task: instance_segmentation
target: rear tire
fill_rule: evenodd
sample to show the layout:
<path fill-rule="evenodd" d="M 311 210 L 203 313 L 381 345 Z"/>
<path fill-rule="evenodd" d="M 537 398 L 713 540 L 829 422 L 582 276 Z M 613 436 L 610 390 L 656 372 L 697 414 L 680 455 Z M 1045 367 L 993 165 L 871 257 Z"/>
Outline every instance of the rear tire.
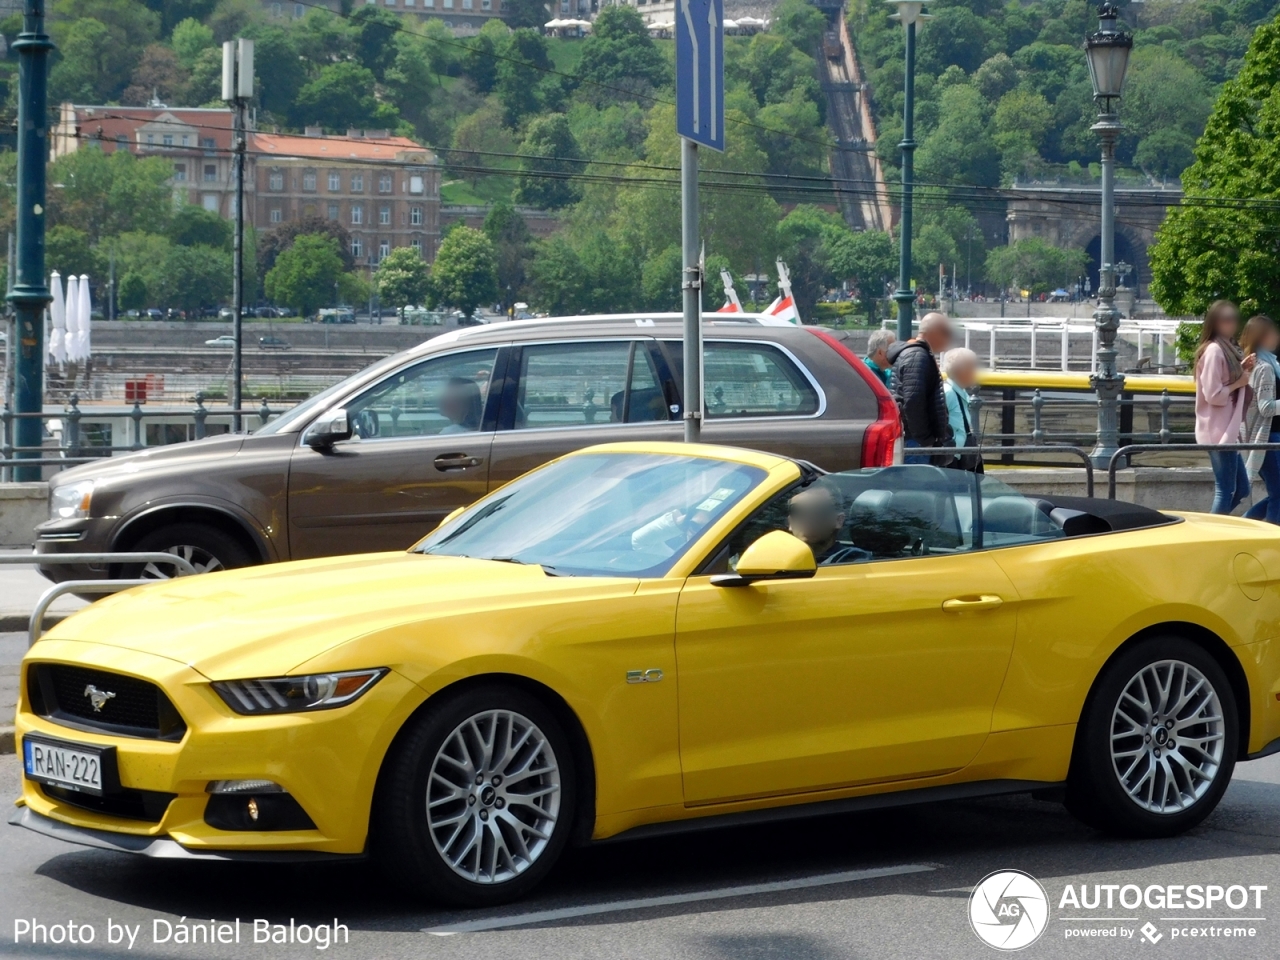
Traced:
<path fill-rule="evenodd" d="M 576 780 L 570 743 L 555 715 L 536 696 L 516 687 L 495 683 L 469 689 L 427 706 L 405 726 L 383 764 L 371 822 L 373 854 L 397 882 L 431 899 L 468 907 L 493 906 L 520 898 L 534 888 L 554 866 L 571 834 L 576 806 Z"/>
<path fill-rule="evenodd" d="M 174 554 L 190 561 L 198 573 L 210 572 L 247 566 L 254 562 L 241 543 L 232 536 L 214 527 L 201 523 L 183 522 L 160 528 L 143 536 L 130 549 L 139 552 L 162 552 Z M 122 565 L 121 576 L 127 579 L 168 579 L 179 573 L 178 567 L 155 563 Z"/>
<path fill-rule="evenodd" d="M 1099 677 L 1080 721 L 1068 779 L 1066 805 L 1075 816 L 1091 826 L 1117 835 L 1137 837 L 1169 837 L 1196 826 L 1215 808 L 1229 784 L 1238 752 L 1239 724 L 1234 692 L 1222 667 L 1204 648 L 1184 638 L 1170 635 L 1149 638 L 1120 653 Z"/>

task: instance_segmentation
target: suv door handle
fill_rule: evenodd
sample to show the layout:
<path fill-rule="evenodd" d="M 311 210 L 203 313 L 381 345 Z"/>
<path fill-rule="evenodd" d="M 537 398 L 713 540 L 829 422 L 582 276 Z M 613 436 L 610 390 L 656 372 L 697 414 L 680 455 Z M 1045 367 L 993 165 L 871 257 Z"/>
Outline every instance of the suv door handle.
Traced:
<path fill-rule="evenodd" d="M 478 466 L 484 461 L 480 458 L 463 453 L 441 455 L 435 458 L 433 463 L 436 468 L 441 471 L 458 470 Z"/>
<path fill-rule="evenodd" d="M 941 604 L 944 611 L 960 613 L 992 610 L 1002 606 L 1003 598 L 993 595 L 979 595 L 948 599 Z"/>

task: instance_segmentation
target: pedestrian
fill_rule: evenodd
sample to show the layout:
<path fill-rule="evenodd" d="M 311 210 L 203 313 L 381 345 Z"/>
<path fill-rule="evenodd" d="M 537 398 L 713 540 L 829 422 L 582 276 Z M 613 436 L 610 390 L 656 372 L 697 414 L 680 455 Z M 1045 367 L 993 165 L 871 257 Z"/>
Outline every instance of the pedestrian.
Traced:
<path fill-rule="evenodd" d="M 888 358 L 888 350 L 896 340 L 895 333 L 886 329 L 872 331 L 868 339 L 867 352 L 864 361 L 870 369 L 887 387 L 891 387 L 892 371 L 892 366 Z"/>
<path fill-rule="evenodd" d="M 943 357 L 942 370 L 945 376 L 944 389 L 948 412 L 948 418 L 955 446 L 959 448 L 976 446 L 978 441 L 976 433 L 971 424 L 969 400 L 970 392 L 977 384 L 978 358 L 974 351 L 964 347 L 949 349 Z M 978 453 L 956 454 L 950 466 L 978 473 L 984 472 L 981 457 Z"/>
<path fill-rule="evenodd" d="M 949 347 L 952 334 L 949 318 L 944 314 L 930 311 L 921 319 L 916 337 L 904 342 L 894 344 L 887 353 L 892 365 L 891 391 L 900 409 L 906 447 L 945 447 L 954 445 L 942 380 L 936 357 Z M 928 456 L 905 456 L 906 463 L 933 463 L 945 467 L 955 456 L 948 454 Z"/>
<path fill-rule="evenodd" d="M 1280 377 L 1280 363 L 1276 354 L 1280 344 L 1280 327 L 1267 315 L 1255 315 L 1246 322 L 1241 338 L 1241 345 L 1246 356 L 1256 356 L 1254 368 L 1249 377 L 1251 399 L 1245 417 L 1245 439 L 1252 443 L 1280 442 L 1280 404 L 1276 403 L 1277 382 Z M 1245 513 L 1245 517 L 1280 525 L 1280 451 L 1249 451 L 1246 460 L 1246 471 L 1251 483 L 1260 476 L 1265 485 L 1267 496 L 1256 500 Z"/>
<path fill-rule="evenodd" d="M 1244 414 L 1247 408 L 1249 377 L 1256 363 L 1256 356 L 1244 357 L 1235 339 L 1239 329 L 1239 314 L 1235 304 L 1220 299 L 1209 306 L 1203 321 L 1195 361 L 1195 436 L 1197 443 L 1209 445 L 1238 443 Z M 1229 514 L 1248 495 L 1250 486 L 1243 459 L 1238 451 L 1211 451 L 1210 456 L 1215 482 L 1215 494 L 1210 513 Z"/>

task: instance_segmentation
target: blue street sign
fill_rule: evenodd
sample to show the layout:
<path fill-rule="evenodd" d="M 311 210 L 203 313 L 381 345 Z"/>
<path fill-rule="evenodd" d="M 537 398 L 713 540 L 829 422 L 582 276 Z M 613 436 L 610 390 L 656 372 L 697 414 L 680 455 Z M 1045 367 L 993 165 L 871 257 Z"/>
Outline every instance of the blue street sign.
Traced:
<path fill-rule="evenodd" d="M 675 22 L 676 29 L 677 103 L 677 133 L 695 143 L 719 151 L 724 151 L 723 0 L 678 0 Z"/>

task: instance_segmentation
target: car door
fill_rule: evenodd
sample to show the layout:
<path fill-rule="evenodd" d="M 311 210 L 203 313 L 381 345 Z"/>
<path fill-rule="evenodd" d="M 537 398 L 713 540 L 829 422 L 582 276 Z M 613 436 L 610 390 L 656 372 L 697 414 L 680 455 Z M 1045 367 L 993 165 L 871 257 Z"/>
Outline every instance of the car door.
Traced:
<path fill-rule="evenodd" d="M 988 553 L 973 550 L 969 475 L 929 467 L 894 468 L 848 492 L 840 519 L 852 547 L 838 550 L 859 561 L 821 565 L 812 579 L 781 580 L 732 589 L 711 584 L 709 573 L 725 569 L 734 554 L 768 529 L 787 529 L 788 495 L 776 499 L 736 533 L 715 564 L 688 580 L 680 598 L 677 621 L 681 756 L 686 803 L 697 804 L 836 789 L 853 785 L 937 776 L 969 764 L 989 733 L 993 708 L 1010 660 L 1018 599 L 1010 581 Z M 902 470 L 925 470 L 941 489 L 916 489 Z"/>
<path fill-rule="evenodd" d="M 292 559 L 407 548 L 456 508 L 470 503 L 486 493 L 494 422 L 489 385 L 500 380 L 498 347 L 459 351 L 419 361 L 389 374 L 345 405 L 354 432 L 351 438 L 317 450 L 301 442 L 292 456 L 289 483 L 289 542 Z"/>
<path fill-rule="evenodd" d="M 554 458 L 593 444 L 626 440 L 679 440 L 683 432 L 679 422 L 674 421 L 653 354 L 653 340 L 639 337 L 581 341 L 533 342 L 513 349 L 498 430 L 493 441 L 489 482 L 491 490 Z"/>

